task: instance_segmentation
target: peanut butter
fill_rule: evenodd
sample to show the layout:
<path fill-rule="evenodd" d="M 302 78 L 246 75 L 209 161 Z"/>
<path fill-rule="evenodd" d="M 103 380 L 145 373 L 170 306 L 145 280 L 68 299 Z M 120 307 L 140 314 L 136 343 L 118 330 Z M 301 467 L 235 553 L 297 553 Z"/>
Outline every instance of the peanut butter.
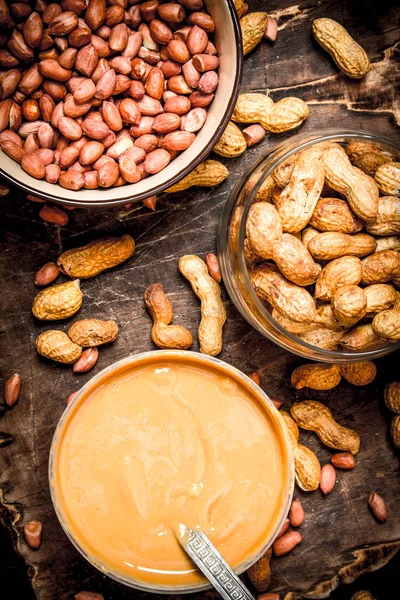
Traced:
<path fill-rule="evenodd" d="M 61 429 L 56 435 L 52 487 L 64 524 L 83 550 L 98 563 L 117 575 L 154 585 L 191 585 L 205 581 L 179 545 L 172 531 L 181 524 L 201 528 L 216 546 L 228 563 L 235 568 L 260 551 L 277 526 L 287 500 L 290 475 L 290 467 L 285 443 L 278 419 L 237 376 L 192 355 L 173 357 L 168 351 L 134 364 L 126 365 L 103 378 L 72 405 Z"/>

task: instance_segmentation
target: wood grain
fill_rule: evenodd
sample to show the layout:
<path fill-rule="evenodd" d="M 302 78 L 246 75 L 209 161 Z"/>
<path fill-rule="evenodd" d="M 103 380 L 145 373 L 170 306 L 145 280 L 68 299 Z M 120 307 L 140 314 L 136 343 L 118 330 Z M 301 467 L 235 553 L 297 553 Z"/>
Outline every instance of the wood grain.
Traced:
<path fill-rule="evenodd" d="M 38 216 L 40 206 L 27 201 L 17 189 L 2 199 L 0 274 L 1 305 L 0 345 L 2 381 L 16 370 L 22 375 L 23 385 L 20 402 L 1 419 L 0 430 L 14 434 L 14 443 L 0 450 L 1 511 L 8 513 L 15 549 L 27 563 L 34 590 L 38 600 L 66 600 L 82 589 L 101 592 L 106 599 L 158 598 L 120 586 L 96 571 L 75 551 L 58 524 L 50 499 L 47 477 L 48 454 L 53 432 L 64 409 L 66 397 L 103 368 L 125 356 L 154 348 L 150 338 L 151 323 L 142 299 L 146 286 L 161 281 L 173 304 L 177 321 L 195 333 L 200 317 L 198 300 L 178 271 L 177 262 L 182 254 L 215 252 L 220 217 L 228 195 L 243 172 L 268 149 L 291 134 L 267 135 L 262 143 L 248 150 L 242 157 L 228 162 L 231 177 L 215 190 L 194 189 L 160 198 L 155 214 L 137 204 L 127 209 L 70 212 L 70 223 L 62 229 L 43 223 Z M 306 520 L 301 530 L 305 540 L 288 556 L 272 560 L 272 589 L 288 600 L 324 597 L 341 583 L 350 582 L 361 573 L 384 565 L 400 548 L 400 508 L 399 459 L 389 441 L 388 426 L 391 416 L 382 402 L 383 387 L 398 371 L 398 355 L 378 360 L 378 377 L 369 387 L 358 389 L 343 381 L 334 392 L 295 392 L 289 385 L 291 370 L 300 363 L 296 357 L 273 345 L 249 327 L 223 293 L 228 315 L 221 358 L 246 372 L 261 370 L 263 388 L 273 397 L 284 401 L 286 410 L 295 399 L 310 397 L 327 403 L 338 420 L 361 434 L 361 448 L 354 471 L 338 473 L 338 483 L 331 495 L 297 493 L 305 508 Z M 300 96 L 310 104 L 310 115 L 301 132 L 333 127 L 369 130 L 399 140 L 399 62 L 399 9 L 387 1 L 330 2 L 313 0 L 295 5 L 290 2 L 250 0 L 250 10 L 267 10 L 278 18 L 279 34 L 275 45 L 264 42 L 246 58 L 242 91 L 268 91 L 275 100 L 288 95 Z M 129 263 L 81 284 L 85 300 L 77 318 L 90 317 L 117 320 L 121 331 L 116 343 L 101 349 L 99 361 L 90 374 L 75 376 L 70 369 L 44 361 L 35 353 L 34 340 L 48 326 L 35 321 L 31 314 L 31 302 L 36 291 L 33 281 L 36 270 L 63 250 L 106 235 L 133 234 L 138 249 Z M 328 55 L 314 42 L 310 29 L 313 18 L 327 16 L 340 20 L 364 46 L 372 60 L 372 70 L 362 82 L 348 81 L 337 69 Z M 22 536 L 23 524 L 33 518 L 43 522 L 43 544 L 38 552 L 27 549 Z M 367 496 L 374 489 L 384 496 L 389 508 L 388 522 L 376 524 L 367 507 Z M 327 462 L 331 454 L 310 432 L 302 432 L 301 439 L 316 451 L 322 463 Z M 73 320 L 59 324 L 65 331 Z M 196 598 L 215 597 L 211 591 Z"/>

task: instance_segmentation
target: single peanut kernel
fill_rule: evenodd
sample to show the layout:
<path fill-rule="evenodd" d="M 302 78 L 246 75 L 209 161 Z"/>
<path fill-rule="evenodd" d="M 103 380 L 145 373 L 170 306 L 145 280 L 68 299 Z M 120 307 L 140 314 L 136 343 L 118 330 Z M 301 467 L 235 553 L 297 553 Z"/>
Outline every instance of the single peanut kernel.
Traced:
<path fill-rule="evenodd" d="M 301 526 L 304 521 L 304 512 L 303 508 L 299 499 L 292 500 L 292 503 L 289 512 L 289 522 L 293 527 L 297 527 Z"/>
<path fill-rule="evenodd" d="M 257 372 L 253 372 L 251 373 L 247 376 L 259 386 L 261 385 L 261 381 L 260 374 Z"/>
<path fill-rule="evenodd" d="M 42 535 L 42 530 L 43 528 L 41 522 L 37 521 L 38 520 L 34 520 L 24 525 L 24 535 L 26 542 L 30 548 L 34 550 L 38 549 L 41 543 Z"/>
<path fill-rule="evenodd" d="M 380 522 L 385 522 L 388 516 L 386 504 L 384 500 L 380 495 L 373 491 L 369 496 L 368 500 L 368 504 L 372 513 L 376 519 Z"/>
<path fill-rule="evenodd" d="M 18 401 L 20 393 L 21 385 L 21 378 L 19 374 L 15 374 L 10 377 L 6 380 L 4 395 L 4 399 L 7 405 L 11 407 Z"/>

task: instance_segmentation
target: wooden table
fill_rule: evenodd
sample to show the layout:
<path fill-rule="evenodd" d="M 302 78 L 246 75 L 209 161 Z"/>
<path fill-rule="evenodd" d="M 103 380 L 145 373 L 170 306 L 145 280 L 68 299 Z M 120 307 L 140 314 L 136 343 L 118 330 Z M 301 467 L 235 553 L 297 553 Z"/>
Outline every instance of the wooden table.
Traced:
<path fill-rule="evenodd" d="M 17 370 L 23 378 L 21 401 L 1 420 L 0 430 L 13 434 L 15 443 L 0 450 L 0 484 L 3 494 L 0 512 L 11 533 L 15 549 L 30 566 L 29 575 L 38 600 L 66 600 L 82 589 L 102 592 L 106 599 L 154 598 L 120 586 L 96 572 L 72 547 L 58 523 L 50 499 L 47 476 L 49 446 L 56 424 L 64 409 L 66 397 L 104 367 L 125 356 L 154 348 L 150 338 L 151 323 L 143 303 L 143 291 L 149 283 L 162 282 L 174 305 L 177 321 L 195 331 L 199 321 L 199 304 L 186 281 L 178 274 L 177 261 L 182 254 L 215 251 L 220 216 L 230 191 L 247 166 L 285 136 L 268 135 L 263 142 L 235 160 L 227 161 L 231 176 L 217 189 L 196 189 L 160 198 L 155 214 L 139 205 L 131 208 L 102 211 L 74 210 L 66 228 L 45 224 L 38 216 L 38 206 L 27 201 L 17 189 L 2 200 L 1 309 L 2 318 L 0 344 L 3 380 Z M 318 399 L 329 405 L 337 419 L 359 431 L 362 442 L 357 466 L 352 472 L 339 472 L 335 491 L 325 498 L 319 492 L 308 494 L 299 492 L 307 517 L 301 529 L 305 541 L 289 556 L 272 560 L 272 589 L 291 599 L 326 597 L 330 590 L 384 564 L 400 549 L 400 490 L 398 457 L 389 441 L 388 426 L 391 416 L 382 402 L 383 386 L 398 375 L 399 354 L 378 361 L 378 377 L 369 387 L 358 389 L 343 382 L 334 392 L 297 394 L 289 385 L 291 370 L 301 361 L 259 336 L 241 317 L 224 293 L 228 315 L 221 358 L 246 372 L 260 369 L 263 388 L 272 396 L 285 401 L 285 410 L 297 397 Z M 278 18 L 280 30 L 276 44 L 263 43 L 245 60 L 243 91 L 269 91 L 274 100 L 294 94 L 309 102 L 310 116 L 301 131 L 310 131 L 333 126 L 379 132 L 400 141 L 396 121 L 400 116 L 398 99 L 399 83 L 399 10 L 385 1 L 340 3 L 314 0 L 295 5 L 288 1 L 250 0 L 251 10 L 268 10 Z M 101 350 L 98 364 L 88 375 L 73 376 L 71 369 L 39 359 L 34 347 L 35 337 L 50 326 L 36 322 L 29 309 L 35 292 L 34 273 L 43 263 L 56 258 L 60 251 L 106 235 L 119 235 L 130 232 L 137 242 L 137 252 L 127 264 L 83 283 L 84 302 L 79 317 L 115 318 L 121 328 L 117 342 Z M 340 74 L 328 55 L 314 42 L 310 31 L 313 18 L 329 16 L 342 22 L 367 51 L 373 64 L 370 74 L 359 83 Z M 22 535 L 24 522 L 38 518 L 44 525 L 43 544 L 37 553 L 27 548 Z M 377 524 L 367 509 L 367 496 L 373 489 L 385 496 L 390 517 L 384 525 Z M 313 434 L 302 432 L 301 439 L 316 451 L 322 463 L 329 461 L 330 453 Z M 56 325 L 66 330 L 68 322 Z"/>

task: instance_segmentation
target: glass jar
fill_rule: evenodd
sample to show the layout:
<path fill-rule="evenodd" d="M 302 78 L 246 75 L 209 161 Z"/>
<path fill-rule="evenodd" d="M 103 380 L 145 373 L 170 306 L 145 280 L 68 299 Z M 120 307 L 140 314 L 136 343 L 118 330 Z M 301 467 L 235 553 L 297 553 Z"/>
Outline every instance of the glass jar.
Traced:
<path fill-rule="evenodd" d="M 332 363 L 348 363 L 375 359 L 400 348 L 400 342 L 394 343 L 387 340 L 380 347 L 356 351 L 345 349 L 327 349 L 312 345 L 282 327 L 271 315 L 263 301 L 256 294 L 251 284 L 244 250 L 246 222 L 249 210 L 255 200 L 257 193 L 265 181 L 279 165 L 291 156 L 315 144 L 326 142 L 335 142 L 345 146 L 349 141 L 356 140 L 373 143 L 376 147 L 392 154 L 399 160 L 400 156 L 400 146 L 388 139 L 381 136 L 361 131 L 332 129 L 297 135 L 272 148 L 247 171 L 234 188 L 226 204 L 222 217 L 220 227 L 218 252 L 224 283 L 232 301 L 245 319 L 259 332 L 264 336 L 291 352 L 312 360 Z"/>

